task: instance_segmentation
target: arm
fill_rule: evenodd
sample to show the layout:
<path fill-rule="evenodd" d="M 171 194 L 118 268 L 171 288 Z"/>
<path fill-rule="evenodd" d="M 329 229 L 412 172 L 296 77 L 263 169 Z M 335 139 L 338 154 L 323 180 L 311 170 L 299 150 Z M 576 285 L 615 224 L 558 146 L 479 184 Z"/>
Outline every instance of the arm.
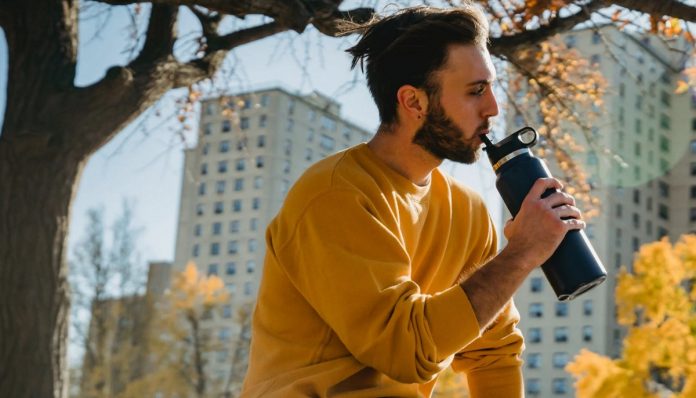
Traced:
<path fill-rule="evenodd" d="M 435 295 L 421 293 L 420 288 L 410 277 L 411 268 L 409 255 L 398 236 L 375 216 L 370 204 L 354 192 L 333 192 L 323 194 L 307 206 L 299 221 L 291 227 L 292 231 L 284 242 L 276 242 L 275 257 L 294 286 L 355 358 L 362 363 L 376 369 L 393 379 L 406 383 L 425 383 L 450 364 L 453 355 L 479 336 L 479 325 L 464 291 L 457 284 Z"/>

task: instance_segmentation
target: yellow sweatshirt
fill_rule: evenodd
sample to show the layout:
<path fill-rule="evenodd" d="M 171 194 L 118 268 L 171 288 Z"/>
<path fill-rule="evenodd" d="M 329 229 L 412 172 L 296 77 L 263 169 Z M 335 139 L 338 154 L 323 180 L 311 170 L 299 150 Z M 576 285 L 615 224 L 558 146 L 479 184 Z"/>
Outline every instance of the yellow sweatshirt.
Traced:
<path fill-rule="evenodd" d="M 489 329 L 482 333 L 468 298 L 456 281 L 469 275 L 496 253 L 496 234 L 481 197 L 435 169 L 427 186 L 417 186 L 390 168 L 374 155 L 365 143 L 322 160 L 307 170 L 290 191 L 282 208 L 267 230 L 267 253 L 253 321 L 249 368 L 242 393 L 244 397 L 430 397 L 439 373 L 450 365 L 457 371 L 466 373 L 472 397 L 522 397 L 521 355 L 523 340 L 518 328 L 519 314 L 511 301 Z"/>

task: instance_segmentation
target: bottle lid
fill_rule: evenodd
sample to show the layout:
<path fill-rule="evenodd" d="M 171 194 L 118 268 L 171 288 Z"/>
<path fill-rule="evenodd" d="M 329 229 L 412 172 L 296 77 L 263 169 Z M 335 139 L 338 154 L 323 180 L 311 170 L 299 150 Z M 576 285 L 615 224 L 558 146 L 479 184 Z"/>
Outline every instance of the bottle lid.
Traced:
<path fill-rule="evenodd" d="M 494 145 L 485 135 L 481 137 L 485 144 L 484 150 L 486 151 L 490 162 L 496 170 L 507 160 L 523 152 L 529 152 L 528 149 L 535 145 L 538 139 L 538 133 L 531 127 L 524 127 L 508 136 Z"/>

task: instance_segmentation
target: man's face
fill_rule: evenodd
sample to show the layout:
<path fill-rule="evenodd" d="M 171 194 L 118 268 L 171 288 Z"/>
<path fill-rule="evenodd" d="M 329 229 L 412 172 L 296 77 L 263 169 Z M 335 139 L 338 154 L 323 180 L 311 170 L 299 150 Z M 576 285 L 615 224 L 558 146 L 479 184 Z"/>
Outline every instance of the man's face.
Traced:
<path fill-rule="evenodd" d="M 434 76 L 439 88 L 429 95 L 428 113 L 423 124 L 414 136 L 413 142 L 439 158 L 470 164 L 477 160 L 481 143 L 479 136 L 489 132 L 490 125 L 489 118 L 498 114 L 498 106 L 491 85 L 495 78 L 495 72 L 488 51 L 472 45 L 456 45 L 450 47 L 446 63 Z"/>

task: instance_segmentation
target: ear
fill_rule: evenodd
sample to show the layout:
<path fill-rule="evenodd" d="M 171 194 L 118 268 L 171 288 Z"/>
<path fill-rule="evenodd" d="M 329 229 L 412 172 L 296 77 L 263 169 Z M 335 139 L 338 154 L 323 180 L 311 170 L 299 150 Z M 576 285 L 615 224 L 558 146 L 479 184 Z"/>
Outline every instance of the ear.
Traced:
<path fill-rule="evenodd" d="M 397 94 L 398 107 L 400 108 L 400 112 L 402 116 L 412 121 L 418 122 L 420 120 L 424 120 L 428 109 L 428 97 L 424 90 L 415 87 L 410 85 L 403 85 L 398 89 Z"/>

